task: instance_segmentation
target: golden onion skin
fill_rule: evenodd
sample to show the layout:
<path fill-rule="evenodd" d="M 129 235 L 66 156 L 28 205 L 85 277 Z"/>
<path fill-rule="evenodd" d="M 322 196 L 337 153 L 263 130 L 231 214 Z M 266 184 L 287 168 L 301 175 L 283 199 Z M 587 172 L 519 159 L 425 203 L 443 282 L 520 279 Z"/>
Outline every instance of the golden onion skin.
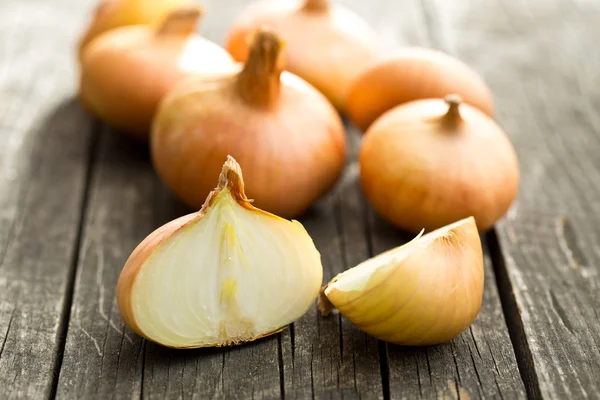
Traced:
<path fill-rule="evenodd" d="M 82 56 L 79 97 L 89 111 L 98 117 L 126 133 L 143 140 L 148 139 L 152 121 L 161 100 L 178 82 L 195 75 L 206 76 L 219 75 L 228 70 L 232 71 L 236 70 L 236 64 L 226 51 L 216 44 L 194 33 L 201 11 L 195 7 L 172 13 L 161 29 L 147 26 L 129 26 L 113 30 L 101 35 L 87 46 Z"/>
<path fill-rule="evenodd" d="M 286 43 L 286 69 L 306 80 L 324 94 L 338 110 L 343 110 L 351 83 L 377 56 L 378 47 L 374 32 L 358 15 L 332 0 L 264 0 L 252 3 L 249 7 L 242 11 L 231 27 L 226 46 L 227 49 L 237 61 L 246 61 L 248 54 L 248 35 L 261 26 L 267 26 L 279 34 Z"/>
<path fill-rule="evenodd" d="M 446 342 L 463 332 L 476 318 L 481 307 L 484 285 L 484 270 L 482 250 L 478 231 L 473 218 L 458 223 L 443 235 L 432 240 L 427 246 L 417 244 L 406 258 L 389 262 L 371 275 L 363 290 L 343 291 L 336 288 L 335 278 L 325 290 L 328 301 L 358 328 L 386 342 L 411 346 L 426 346 Z M 429 241 L 428 235 L 418 239 L 421 243 Z M 372 261 L 377 262 L 377 256 Z"/>
<path fill-rule="evenodd" d="M 154 123 L 151 144 L 152 159 L 157 172 L 165 184 L 187 205 L 194 208 L 200 207 L 218 176 L 223 158 L 230 153 L 239 162 L 247 179 L 246 192 L 259 208 L 286 218 L 300 215 L 333 186 L 342 172 L 346 156 L 345 132 L 339 115 L 323 95 L 303 80 L 287 72 L 281 74 L 259 60 L 256 70 L 248 67 L 238 75 L 221 79 L 188 81 L 180 85 L 163 101 Z M 249 78 L 240 85 L 241 77 Z"/>
<path fill-rule="evenodd" d="M 388 56 L 377 61 L 364 70 L 352 83 L 347 100 L 347 114 L 364 132 L 379 117 L 387 111 L 399 105 L 412 101 L 434 98 L 443 98 L 447 95 L 453 93 L 460 95 L 464 102 L 478 108 L 490 116 L 494 116 L 494 101 L 491 91 L 476 71 L 458 59 L 437 50 L 414 47 L 409 47 L 397 51 Z"/>
<path fill-rule="evenodd" d="M 396 226 L 416 234 L 422 229 L 432 230 L 473 215 L 480 230 L 487 231 L 507 212 L 517 194 L 519 183 L 519 168 L 516 153 L 508 137 L 494 121 L 481 111 L 467 104 L 460 104 L 456 123 L 447 123 L 448 104 L 443 99 L 431 99 L 407 103 L 387 112 L 371 126 L 364 137 L 359 154 L 360 182 L 368 201 L 383 218 Z"/>
<path fill-rule="evenodd" d="M 101 0 L 95 10 L 87 28 L 80 39 L 79 46 L 79 53 L 81 54 L 86 46 L 95 38 L 103 33 L 120 27 L 134 25 L 143 25 L 160 23 L 171 12 L 184 6 L 192 4 L 192 0 Z"/>

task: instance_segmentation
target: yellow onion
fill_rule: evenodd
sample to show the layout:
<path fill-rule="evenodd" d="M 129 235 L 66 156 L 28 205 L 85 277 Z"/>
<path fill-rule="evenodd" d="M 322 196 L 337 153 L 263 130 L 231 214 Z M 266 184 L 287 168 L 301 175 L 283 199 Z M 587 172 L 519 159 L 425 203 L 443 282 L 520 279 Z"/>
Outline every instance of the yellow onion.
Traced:
<path fill-rule="evenodd" d="M 444 100 L 440 99 L 420 100 L 396 107 L 383 115 L 368 130 L 361 145 L 359 157 L 361 186 L 369 202 L 383 218 L 403 229 L 415 233 L 424 228 L 428 230 L 436 229 L 462 218 L 473 215 L 480 230 L 487 230 L 506 213 L 517 194 L 519 182 L 519 168 L 515 151 L 507 136 L 493 120 L 481 111 L 467 104 L 461 104 L 459 96 L 451 95 Z"/>
<path fill-rule="evenodd" d="M 201 210 L 170 222 L 156 230 L 140 243 L 128 259 L 121 273 L 117 286 L 117 299 L 120 312 L 125 322 L 134 332 L 156 343 L 175 348 L 190 348 L 234 345 L 254 340 L 278 332 L 304 314 L 312 305 L 319 292 L 323 272 L 319 253 L 309 235 L 298 221 L 289 221 L 255 208 L 245 196 L 241 168 L 230 156 L 223 167 L 217 188 L 211 192 Z"/>
<path fill-rule="evenodd" d="M 494 113 L 494 104 L 492 94 L 485 82 L 475 71 L 461 61 L 442 52 L 431 49 L 412 47 L 399 50 L 374 63 L 361 73 L 352 84 L 347 99 L 347 112 L 352 121 L 365 131 L 371 123 L 385 112 L 398 105 L 411 101 L 432 98 L 442 98 L 451 93 L 459 94 L 466 103 L 476 107 L 492 117 Z"/>
<path fill-rule="evenodd" d="M 192 0 L 100 0 L 95 10 L 90 22 L 79 43 L 79 53 L 81 54 L 86 45 L 99 35 L 107 31 L 124 26 L 137 25 L 154 24 L 163 20 L 168 14 L 177 9 L 192 3 Z"/>
<path fill-rule="evenodd" d="M 237 74 L 216 79 L 187 81 L 179 85 L 163 101 L 154 123 L 151 141 L 151 151 L 155 169 L 167 186 L 191 207 L 199 208 L 219 173 L 221 160 L 229 153 L 236 158 L 244 170 L 248 181 L 247 192 L 260 208 L 284 217 L 298 216 L 335 184 L 343 168 L 346 154 L 345 132 L 340 118 L 326 98 L 306 82 L 290 73 L 281 71 L 283 67 L 281 56 L 282 43 L 276 34 L 262 28 L 254 36 L 251 53 L 242 71 Z"/>
<path fill-rule="evenodd" d="M 327 0 L 263 0 L 252 4 L 240 14 L 231 28 L 226 47 L 236 60 L 245 61 L 248 55 L 248 45 L 247 36 L 261 26 L 268 26 L 279 34 L 286 42 L 286 69 L 306 80 L 323 93 L 339 110 L 343 109 L 351 82 L 374 58 L 377 52 L 375 35 L 365 21 L 353 12 L 342 6 L 333 4 Z"/>
<path fill-rule="evenodd" d="M 189 7 L 172 12 L 158 27 L 138 25 L 119 28 L 101 35 L 89 44 L 83 53 L 81 69 L 80 97 L 88 109 L 97 116 L 128 133 L 144 139 L 148 136 L 152 120 L 161 99 L 176 83 L 192 75 L 208 76 L 220 75 L 225 71 L 234 71 L 236 67 L 233 60 L 223 48 L 195 33 L 196 26 L 202 11 L 197 7 Z"/>
<path fill-rule="evenodd" d="M 323 288 L 319 301 L 320 311 L 326 316 L 334 307 L 358 328 L 384 341 L 400 345 L 421 346 L 438 344 L 447 341 L 460 334 L 474 321 L 481 308 L 484 285 L 484 268 L 481 243 L 475 223 L 472 217 L 454 223 L 417 238 L 405 245 L 388 251 L 364 262 L 338 275 Z"/>

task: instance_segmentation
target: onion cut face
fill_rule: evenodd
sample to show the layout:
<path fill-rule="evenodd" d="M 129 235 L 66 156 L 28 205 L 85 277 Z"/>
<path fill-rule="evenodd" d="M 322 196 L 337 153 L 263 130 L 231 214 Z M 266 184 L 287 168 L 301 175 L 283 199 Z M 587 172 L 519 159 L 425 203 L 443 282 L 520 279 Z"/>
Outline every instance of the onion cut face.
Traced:
<path fill-rule="evenodd" d="M 337 276 L 323 288 L 319 302 L 320 311 L 325 315 L 335 307 L 358 328 L 382 340 L 396 344 L 416 346 L 437 344 L 450 340 L 466 329 L 477 316 L 481 307 L 484 284 L 484 272 L 481 242 L 474 219 L 470 217 L 421 236 L 406 244 L 376 256 Z"/>
<path fill-rule="evenodd" d="M 147 237 L 131 255 L 122 272 L 117 289 L 117 297 L 122 316 L 129 327 L 137 333 L 156 343 L 175 348 L 215 347 L 244 343 L 280 331 L 305 313 L 317 297 L 322 280 L 322 269 L 320 255 L 307 232 L 299 222 L 286 220 L 253 207 L 244 194 L 241 171 L 235 160 L 229 158 L 223 169 L 219 185 L 210 195 L 201 211 L 170 222 Z"/>

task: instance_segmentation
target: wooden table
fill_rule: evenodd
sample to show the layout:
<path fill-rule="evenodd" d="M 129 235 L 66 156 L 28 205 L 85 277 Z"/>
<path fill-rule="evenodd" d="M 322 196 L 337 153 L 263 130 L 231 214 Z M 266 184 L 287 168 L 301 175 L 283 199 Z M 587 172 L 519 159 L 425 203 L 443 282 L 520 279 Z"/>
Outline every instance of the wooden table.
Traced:
<path fill-rule="evenodd" d="M 337 314 L 322 319 L 314 308 L 284 332 L 254 343 L 229 349 L 174 351 L 146 342 L 124 327 L 115 302 L 114 290 L 121 267 L 134 246 L 157 226 L 186 212 L 153 174 L 146 147 L 127 139 L 90 117 L 74 99 L 78 78 L 73 48 L 96 0 L 0 0 L 0 398 L 108 399 L 113 398 L 332 398 L 540 398 L 565 399 L 600 398 L 600 47 L 600 2 L 593 0 L 345 0 L 376 28 L 386 49 L 408 44 L 438 47 L 463 59 L 484 75 L 496 95 L 499 119 L 518 150 L 522 169 L 522 184 L 518 201 L 495 230 L 484 236 L 487 263 L 484 302 L 480 315 L 469 329 L 450 343 L 426 348 L 405 348 L 382 343 L 360 332 Z M 326 280 L 374 254 L 404 242 L 410 237 L 386 225 L 371 211 L 358 187 L 355 153 L 361 136 L 349 125 L 348 134 L 354 153 L 337 188 L 302 219 L 322 254 Z M 229 23 L 246 0 L 204 1 L 209 6 L 201 31 L 211 39 L 222 42 Z"/>

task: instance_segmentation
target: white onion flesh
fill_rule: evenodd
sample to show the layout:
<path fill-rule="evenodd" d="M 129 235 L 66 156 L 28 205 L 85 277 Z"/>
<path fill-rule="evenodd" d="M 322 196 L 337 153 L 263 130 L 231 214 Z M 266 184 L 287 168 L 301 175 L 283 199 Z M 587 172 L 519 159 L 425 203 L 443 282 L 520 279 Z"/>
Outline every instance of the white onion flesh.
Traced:
<path fill-rule="evenodd" d="M 319 254 L 310 237 L 300 223 L 286 220 L 258 210 L 251 210 L 238 204 L 227 187 L 218 194 L 204 216 L 184 226 L 158 245 L 142 266 L 132 287 L 133 316 L 143 335 L 154 341 L 172 347 L 224 346 L 249 341 L 280 330 L 304 314 L 316 298 L 322 281 L 322 268 Z"/>

